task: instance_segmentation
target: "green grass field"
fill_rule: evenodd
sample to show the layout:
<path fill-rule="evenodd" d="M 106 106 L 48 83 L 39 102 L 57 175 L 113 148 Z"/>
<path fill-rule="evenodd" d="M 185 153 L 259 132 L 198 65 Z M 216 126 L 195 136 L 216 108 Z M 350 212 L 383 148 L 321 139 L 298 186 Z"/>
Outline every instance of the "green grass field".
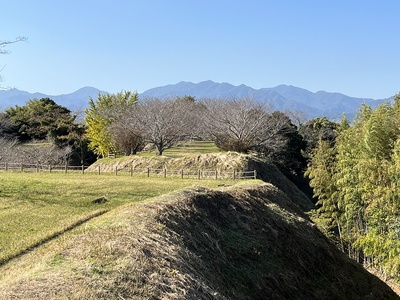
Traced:
<path fill-rule="evenodd" d="M 224 151 L 215 146 L 214 142 L 210 141 L 190 141 L 189 143 L 183 144 L 179 146 L 168 149 L 163 152 L 163 156 L 174 158 L 184 157 L 188 155 L 199 155 L 207 153 L 213 153 L 224 152 Z M 142 152 L 137 155 L 141 156 L 146 157 L 151 157 L 155 155 L 157 151 L 153 150 L 148 152 Z"/>
<path fill-rule="evenodd" d="M 215 187 L 222 181 L 170 178 L 148 178 L 144 176 L 121 176 L 73 173 L 34 173 L 4 172 L 0 171 L 0 264 L 46 241 L 72 227 L 92 217 L 127 203 L 144 200 L 179 189 L 196 185 Z M 98 197 L 105 197 L 108 201 L 100 204 L 92 203 Z"/>

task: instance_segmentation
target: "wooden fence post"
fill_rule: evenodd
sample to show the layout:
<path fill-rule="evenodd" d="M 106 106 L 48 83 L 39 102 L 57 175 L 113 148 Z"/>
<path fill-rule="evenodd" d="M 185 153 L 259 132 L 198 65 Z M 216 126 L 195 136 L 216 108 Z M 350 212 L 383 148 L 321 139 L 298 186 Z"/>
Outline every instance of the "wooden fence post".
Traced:
<path fill-rule="evenodd" d="M 150 168 L 147 168 L 147 177 L 151 176 L 150 175 Z"/>
<path fill-rule="evenodd" d="M 167 170 L 168 169 L 164 168 L 164 178 L 166 178 L 167 174 Z"/>
<path fill-rule="evenodd" d="M 52 170 L 52 166 L 50 165 L 49 165 L 49 172 L 50 174 Z"/>
<path fill-rule="evenodd" d="M 100 164 L 98 167 L 98 175 L 100 175 Z"/>
<path fill-rule="evenodd" d="M 131 166 L 130 173 L 131 178 L 133 175 L 133 166 Z"/>
<path fill-rule="evenodd" d="M 37 163 L 36 166 L 36 173 L 40 172 L 39 171 L 39 163 Z"/>
<path fill-rule="evenodd" d="M 82 170 L 82 174 L 84 174 L 84 165 L 81 166 Z"/>
<path fill-rule="evenodd" d="M 257 179 L 257 170 L 254 170 L 254 179 Z"/>
<path fill-rule="evenodd" d="M 5 165 L 5 171 L 8 171 L 8 162 L 6 162 Z"/>
<path fill-rule="evenodd" d="M 65 174 L 67 174 L 68 165 L 66 163 L 65 168 Z"/>
<path fill-rule="evenodd" d="M 201 177 L 201 170 L 198 170 L 198 178 L 200 181 Z"/>
<path fill-rule="evenodd" d="M 118 173 L 118 167 L 116 167 L 115 170 L 115 174 L 117 177 Z"/>
<path fill-rule="evenodd" d="M 215 170 L 215 178 L 217 181 L 218 177 L 218 170 Z"/>
<path fill-rule="evenodd" d="M 181 170 L 181 178 L 182 180 L 184 176 L 184 172 L 182 168 Z"/>
<path fill-rule="evenodd" d="M 235 181 L 236 177 L 236 171 L 234 169 L 233 174 L 233 178 Z"/>

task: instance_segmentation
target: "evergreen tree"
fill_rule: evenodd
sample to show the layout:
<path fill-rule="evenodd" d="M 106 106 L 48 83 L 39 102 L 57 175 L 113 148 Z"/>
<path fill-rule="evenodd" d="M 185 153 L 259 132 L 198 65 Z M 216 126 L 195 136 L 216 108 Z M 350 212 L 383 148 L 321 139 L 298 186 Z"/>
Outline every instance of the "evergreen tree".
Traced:
<path fill-rule="evenodd" d="M 55 103 L 52 99 L 46 98 L 29 100 L 24 106 L 17 106 L 9 108 L 5 111 L 8 118 L 14 125 L 16 129 L 18 138 L 21 140 L 33 140 L 31 139 L 41 140 L 50 139 L 60 146 L 63 142 L 60 137 L 67 135 L 74 129 L 75 123 L 75 116 L 72 115 L 70 110 Z"/>

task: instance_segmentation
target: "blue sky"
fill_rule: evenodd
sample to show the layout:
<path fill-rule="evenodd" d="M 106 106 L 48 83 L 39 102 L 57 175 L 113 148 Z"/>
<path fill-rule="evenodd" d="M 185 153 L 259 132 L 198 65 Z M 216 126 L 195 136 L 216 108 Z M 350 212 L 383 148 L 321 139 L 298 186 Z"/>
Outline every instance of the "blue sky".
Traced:
<path fill-rule="evenodd" d="M 271 87 L 281 84 L 294 85 L 315 92 L 321 90 L 337 92 L 356 97 L 381 98 L 389 97 L 400 91 L 400 52 L 399 41 L 400 17 L 400 0 L 346 0 L 273 0 L 201 0 L 108 0 L 14 0 L 2 1 L 0 13 L 0 40 L 10 40 L 18 36 L 28 36 L 28 41 L 8 46 L 9 54 L 0 56 L 1 75 L 5 79 L 0 85 L 33 92 L 41 92 L 54 95 L 72 92 L 84 86 L 91 86 L 113 93 L 125 90 L 142 92 L 150 88 L 185 81 L 197 82 L 209 80 L 237 85 L 244 84 L 254 88 Z"/>

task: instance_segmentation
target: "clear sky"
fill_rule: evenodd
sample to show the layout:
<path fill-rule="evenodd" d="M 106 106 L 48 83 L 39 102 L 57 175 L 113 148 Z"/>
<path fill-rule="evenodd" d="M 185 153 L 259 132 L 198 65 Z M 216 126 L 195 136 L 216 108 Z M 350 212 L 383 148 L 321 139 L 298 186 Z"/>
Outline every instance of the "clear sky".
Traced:
<path fill-rule="evenodd" d="M 254 88 L 271 87 L 281 84 L 293 85 L 315 92 L 321 90 L 337 92 L 356 97 L 383 98 L 389 97 L 400 91 L 400 1 L 395 0 L 163 0 L 12 0 L 0 2 L 0 40 L 11 40 L 18 36 L 26 36 L 28 41 L 8 46 L 9 54 L 0 56 L 1 75 L 4 79 L 0 86 L 55 95 L 72 92 L 84 86 L 91 86 L 113 93 L 125 90 L 142 92 L 150 88 L 186 81 L 197 82 L 209 80 L 237 85 L 244 84 Z"/>

